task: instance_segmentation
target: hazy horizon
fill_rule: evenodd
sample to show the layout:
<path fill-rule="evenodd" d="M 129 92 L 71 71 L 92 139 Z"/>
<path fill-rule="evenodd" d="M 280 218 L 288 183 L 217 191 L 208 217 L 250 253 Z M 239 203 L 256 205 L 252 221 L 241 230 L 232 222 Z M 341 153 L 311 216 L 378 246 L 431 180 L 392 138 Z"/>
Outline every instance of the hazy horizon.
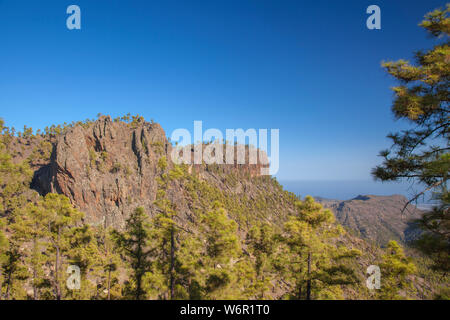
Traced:
<path fill-rule="evenodd" d="M 416 193 L 413 191 L 422 190 L 418 184 L 413 184 L 410 182 L 379 182 L 371 180 L 295 180 L 277 179 L 284 189 L 302 197 L 302 198 L 308 195 L 315 197 L 320 197 L 329 199 L 344 200 L 352 199 L 360 195 L 367 195 L 388 196 L 396 194 L 402 195 L 409 199 Z M 429 202 L 429 197 L 423 198 L 421 197 L 418 201 L 418 203 L 425 203 Z"/>

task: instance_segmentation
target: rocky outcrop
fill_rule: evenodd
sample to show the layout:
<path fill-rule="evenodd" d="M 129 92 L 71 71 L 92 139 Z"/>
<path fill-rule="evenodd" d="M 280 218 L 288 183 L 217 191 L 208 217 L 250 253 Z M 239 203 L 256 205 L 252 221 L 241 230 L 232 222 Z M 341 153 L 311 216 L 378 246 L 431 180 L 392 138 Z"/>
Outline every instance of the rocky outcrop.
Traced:
<path fill-rule="evenodd" d="M 57 137 L 53 144 L 53 150 L 49 163 L 38 168 L 33 179 L 33 188 L 42 194 L 53 192 L 65 194 L 81 211 L 85 212 L 87 221 L 91 223 L 102 223 L 116 227 L 121 227 L 129 213 L 138 206 L 142 206 L 151 214 L 157 210 L 154 206 L 157 190 L 157 177 L 161 172 L 157 164 L 162 157 L 166 157 L 169 168 L 173 165 L 170 160 L 172 146 L 168 141 L 164 131 L 159 124 L 146 122 L 128 123 L 121 121 L 113 121 L 109 116 L 102 116 L 95 122 L 85 125 L 76 125 Z M 221 173 L 229 173 L 234 172 L 251 177 L 259 175 L 261 165 L 235 164 L 229 165 L 191 165 L 189 171 L 198 173 L 202 178 L 218 184 L 222 183 Z M 189 209 L 182 196 L 182 187 L 174 185 L 169 194 L 172 201 L 178 203 L 178 209 L 188 214 Z M 248 159 L 248 148 L 245 153 Z"/>
<path fill-rule="evenodd" d="M 108 225 L 120 226 L 124 221 L 124 214 L 135 208 L 137 204 L 150 207 L 155 198 L 156 190 L 155 176 L 157 171 L 156 166 L 158 159 L 163 156 L 170 146 L 167 141 L 163 129 L 157 124 L 145 123 L 134 128 L 123 122 L 113 122 L 110 117 L 101 117 L 98 121 L 87 127 L 77 125 L 56 139 L 50 163 L 35 174 L 34 187 L 43 194 L 50 192 L 61 193 L 69 197 L 78 208 L 86 213 L 87 221 L 94 222 L 106 221 Z M 158 145 L 158 150 L 152 146 Z"/>

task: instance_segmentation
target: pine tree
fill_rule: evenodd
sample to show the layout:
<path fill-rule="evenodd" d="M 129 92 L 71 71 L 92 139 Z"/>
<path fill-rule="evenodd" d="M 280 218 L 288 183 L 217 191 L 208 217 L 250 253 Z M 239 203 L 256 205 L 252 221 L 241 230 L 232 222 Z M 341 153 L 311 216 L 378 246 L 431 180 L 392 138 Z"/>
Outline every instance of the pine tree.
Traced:
<path fill-rule="evenodd" d="M 158 260 L 157 258 L 157 271 L 165 280 L 162 281 L 166 283 L 167 292 L 166 296 L 170 299 L 174 299 L 176 295 L 175 289 L 176 283 L 178 261 L 177 260 L 177 239 L 179 232 L 174 219 L 176 215 L 176 210 L 174 204 L 165 197 L 166 192 L 164 189 L 160 189 L 157 196 L 157 200 L 155 203 L 161 211 L 153 220 L 153 224 L 156 235 L 155 233 Z"/>
<path fill-rule="evenodd" d="M 129 281 L 126 294 L 130 297 L 139 300 L 146 298 L 146 294 L 143 281 L 146 273 L 152 271 L 152 265 L 151 258 L 154 254 L 154 249 L 150 243 L 151 237 L 151 229 L 148 216 L 145 212 L 144 208 L 138 207 L 130 216 L 126 221 L 126 223 L 124 232 L 113 231 L 112 235 L 117 247 L 121 252 L 127 263 L 131 267 Z"/>
<path fill-rule="evenodd" d="M 63 296 L 63 284 L 62 269 L 65 261 L 66 262 L 71 249 L 71 239 L 76 229 L 84 214 L 73 207 L 68 198 L 63 195 L 49 193 L 44 198 L 41 203 L 43 210 L 45 210 L 48 217 L 48 222 L 46 231 L 46 235 L 49 245 L 47 252 L 50 261 L 52 261 L 52 276 L 51 283 L 54 289 L 54 295 L 55 299 L 60 300 Z"/>
<path fill-rule="evenodd" d="M 411 258 L 406 257 L 403 250 L 396 241 L 390 241 L 387 246 L 386 252 L 382 257 L 382 262 L 379 266 L 381 271 L 381 288 L 379 296 L 383 300 L 403 299 L 401 292 L 412 288 L 412 284 L 411 280 L 408 280 L 408 276 L 412 275 L 418 271 Z M 406 295 L 405 291 L 402 295 Z"/>
<path fill-rule="evenodd" d="M 335 224 L 335 219 L 331 211 L 325 209 L 311 197 L 307 196 L 304 201 L 296 202 L 297 214 L 289 217 L 288 221 L 284 224 L 284 230 L 280 239 L 282 244 L 275 265 L 293 289 L 290 293 L 289 298 L 311 300 L 315 296 L 319 298 L 341 298 L 339 285 L 354 284 L 357 280 L 353 270 L 345 266 L 345 258 L 351 259 L 361 254 L 355 250 L 347 250 L 335 247 L 330 240 L 338 237 L 343 234 L 342 228 Z"/>
<path fill-rule="evenodd" d="M 237 226 L 236 222 L 228 218 L 225 210 L 220 203 L 216 201 L 212 206 L 212 210 L 208 212 L 202 217 L 201 224 L 201 235 L 205 248 L 205 254 L 202 260 L 203 269 L 204 289 L 204 294 L 206 299 L 226 299 L 233 298 L 239 292 L 232 292 L 233 285 L 240 279 L 236 279 L 236 264 L 242 253 L 239 240 L 237 234 Z"/>
<path fill-rule="evenodd" d="M 155 249 L 155 254 L 152 272 L 146 275 L 146 287 L 151 296 L 163 299 L 185 299 L 195 293 L 191 290 L 192 278 L 195 273 L 190 269 L 193 257 L 195 256 L 196 248 L 191 244 L 195 243 L 195 238 L 190 231 L 178 225 L 176 221 L 177 217 L 177 213 L 176 204 L 171 201 L 167 195 L 171 186 L 184 180 L 185 171 L 179 166 L 175 165 L 173 169 L 166 173 L 167 165 L 165 157 L 162 157 L 158 163 L 161 173 L 158 179 L 158 190 L 155 204 L 158 208 L 159 213 L 152 219 L 153 237 L 153 242 Z"/>
<path fill-rule="evenodd" d="M 25 206 L 30 195 L 29 185 L 32 177 L 32 173 L 27 162 L 14 163 L 11 156 L 7 150 L 7 146 L 12 138 L 12 134 L 9 128 L 5 127 L 3 120 L 0 119 L 0 218 L 4 218 L 7 225 L 13 224 L 15 217 L 21 209 Z M 3 276 L 0 288 L 0 297 L 3 292 L 6 299 L 11 298 L 13 291 L 22 297 L 25 296 L 25 292 L 17 281 L 21 282 L 27 278 L 27 273 L 23 263 L 23 254 L 21 248 L 21 240 L 16 237 L 8 241 L 7 248 L 3 255 L 2 271 L 0 272 Z"/>
<path fill-rule="evenodd" d="M 4 276 L 3 288 L 5 300 L 16 299 L 24 299 L 26 295 L 23 284 L 28 277 L 28 272 L 22 261 L 23 256 L 19 246 L 15 242 L 9 241 L 9 247 L 5 254 L 6 260 L 3 264 L 2 268 L 2 272 Z"/>
<path fill-rule="evenodd" d="M 199 235 L 186 231 L 180 234 L 180 239 L 178 243 L 177 258 L 178 263 L 177 268 L 177 277 L 179 285 L 177 288 L 178 296 L 177 298 L 198 300 L 203 298 L 203 289 L 202 285 L 203 281 L 201 270 L 203 268 L 202 261 L 204 244 Z"/>
<path fill-rule="evenodd" d="M 46 286 L 47 282 L 45 280 L 43 267 L 48 261 L 45 251 L 48 245 L 44 239 L 47 235 L 47 229 L 49 218 L 46 211 L 41 206 L 30 203 L 23 209 L 19 211 L 15 216 L 14 223 L 10 226 L 14 233 L 14 238 L 19 239 L 21 243 L 30 243 L 30 246 L 22 246 L 25 264 L 30 270 L 31 285 L 33 289 L 32 300 L 38 300 L 40 295 L 39 294 L 41 288 Z"/>
<path fill-rule="evenodd" d="M 122 264 L 120 254 L 115 251 L 115 243 L 112 235 L 114 230 L 110 227 L 106 229 L 102 226 L 96 230 L 96 236 L 99 253 L 99 270 L 97 276 L 97 287 L 100 292 L 96 298 L 102 297 L 107 300 L 117 299 L 121 299 L 121 286 L 119 282 L 119 271 Z"/>
<path fill-rule="evenodd" d="M 72 290 L 67 290 L 65 297 L 70 299 L 81 300 L 96 299 L 99 295 L 96 281 L 92 281 L 88 279 L 88 275 L 92 278 L 96 278 L 101 274 L 102 268 L 101 254 L 95 237 L 95 230 L 89 225 L 85 224 L 71 229 L 69 234 L 67 256 L 66 260 L 68 264 L 78 266 L 80 269 L 80 289 Z"/>
<path fill-rule="evenodd" d="M 0 220 L 0 299 L 2 298 L 1 289 L 3 285 L 4 278 L 2 270 L 3 270 L 3 266 L 7 259 L 6 254 L 9 243 L 7 238 L 4 232 L 5 223 L 1 218 Z"/>
<path fill-rule="evenodd" d="M 258 299 L 272 299 L 271 295 L 268 293 L 273 287 L 272 281 L 275 280 L 274 276 L 273 257 L 276 250 L 276 235 L 272 226 L 266 223 L 250 228 L 247 241 L 249 251 L 254 258 L 255 280 L 253 284 L 255 297 Z"/>
<path fill-rule="evenodd" d="M 28 233 L 26 236 L 23 228 L 23 224 L 21 223 L 22 211 L 20 208 L 15 208 L 8 216 L 8 227 L 10 235 L 8 241 L 8 246 L 5 255 L 6 259 L 3 264 L 2 269 L 5 279 L 3 285 L 4 295 L 6 299 L 19 299 L 25 297 L 26 293 L 23 289 L 24 280 L 28 278 L 29 274 L 26 266 L 27 253 L 25 248 L 25 244 L 28 238 Z"/>
<path fill-rule="evenodd" d="M 22 208 L 26 203 L 30 193 L 29 187 L 32 177 L 32 172 L 27 162 L 22 162 L 17 164 L 13 163 L 11 155 L 6 150 L 5 146 L 1 139 L 0 144 L 0 212 L 2 216 L 6 216 L 10 215 L 18 208 Z"/>
<path fill-rule="evenodd" d="M 428 51 L 418 51 L 415 55 L 415 64 L 402 60 L 394 62 L 384 62 L 383 66 L 387 72 L 399 81 L 400 85 L 393 88 L 395 97 L 392 107 L 392 111 L 397 119 L 403 119 L 409 122 L 414 128 L 397 133 L 392 133 L 387 136 L 393 141 L 391 149 L 379 153 L 384 159 L 383 164 L 375 168 L 372 173 L 375 178 L 384 181 L 396 181 L 402 179 L 420 182 L 426 186 L 424 190 L 413 197 L 410 202 L 414 201 L 429 191 L 433 192 L 442 205 L 430 213 L 426 213 L 419 222 L 420 226 L 425 230 L 424 238 L 418 243 L 418 247 L 435 258 L 436 268 L 447 272 L 450 265 L 450 231 L 450 221 L 448 181 L 450 169 L 450 121 L 449 114 L 450 44 L 449 40 L 450 28 L 450 3 L 445 9 L 439 9 L 427 14 L 421 25 L 433 38 L 443 40 Z M 407 210 L 407 203 L 403 210 Z"/>

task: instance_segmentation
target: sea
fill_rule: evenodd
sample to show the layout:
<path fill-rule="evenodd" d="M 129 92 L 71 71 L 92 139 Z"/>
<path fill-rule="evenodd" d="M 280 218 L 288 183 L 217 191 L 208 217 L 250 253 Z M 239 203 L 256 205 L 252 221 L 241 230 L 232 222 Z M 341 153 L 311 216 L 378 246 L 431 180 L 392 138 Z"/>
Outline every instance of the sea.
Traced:
<path fill-rule="evenodd" d="M 381 182 L 370 180 L 282 180 L 278 180 L 284 189 L 294 193 L 301 198 L 303 198 L 308 195 L 322 198 L 340 200 L 347 200 L 352 199 L 360 195 L 372 195 L 387 196 L 397 194 L 402 195 L 409 199 L 418 193 L 424 190 L 424 186 L 416 183 L 406 182 Z M 425 209 L 436 204 L 431 198 L 431 194 L 428 193 L 417 200 L 417 206 Z"/>

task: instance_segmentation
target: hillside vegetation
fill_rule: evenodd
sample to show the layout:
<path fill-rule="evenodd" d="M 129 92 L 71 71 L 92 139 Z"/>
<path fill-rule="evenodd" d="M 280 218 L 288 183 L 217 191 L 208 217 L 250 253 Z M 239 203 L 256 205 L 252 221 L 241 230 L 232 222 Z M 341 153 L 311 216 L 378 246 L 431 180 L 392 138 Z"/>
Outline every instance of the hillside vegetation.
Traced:
<path fill-rule="evenodd" d="M 259 175 L 261 165 L 175 165 L 169 160 L 172 147 L 161 127 L 138 116 L 117 118 L 101 116 L 97 119 L 50 128 L 35 134 L 29 127 L 18 133 L 2 125 L 0 167 L 0 286 L 2 299 L 375 299 L 432 298 L 442 280 L 421 271 L 394 241 L 382 249 L 346 232 L 331 212 L 309 197 L 301 199 L 284 190 L 273 177 Z M 365 269 L 372 264 L 383 265 L 381 290 L 367 290 Z M 69 266 L 78 266 L 81 274 L 79 289 L 73 275 L 66 272 Z"/>

